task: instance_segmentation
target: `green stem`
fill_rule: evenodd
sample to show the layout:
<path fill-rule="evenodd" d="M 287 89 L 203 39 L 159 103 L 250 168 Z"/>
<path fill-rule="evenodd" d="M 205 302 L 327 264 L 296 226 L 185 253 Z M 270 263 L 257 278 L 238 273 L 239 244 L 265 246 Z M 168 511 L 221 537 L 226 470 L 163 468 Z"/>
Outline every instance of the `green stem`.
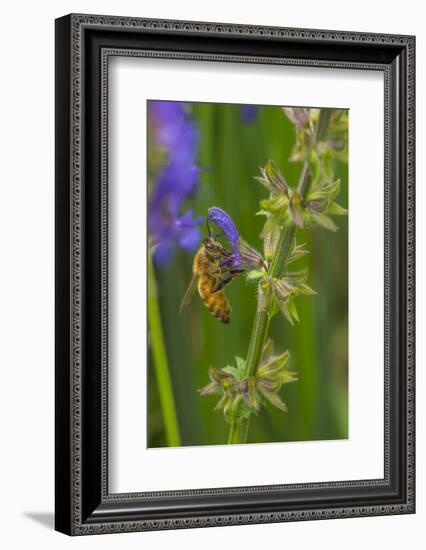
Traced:
<path fill-rule="evenodd" d="M 228 444 L 238 444 L 247 442 L 249 419 L 245 418 L 238 420 L 232 419 L 230 425 L 230 430 L 228 440 Z"/>
<path fill-rule="evenodd" d="M 150 336 L 150 343 L 156 375 L 161 408 L 164 422 L 167 445 L 171 447 L 181 446 L 179 430 L 175 407 L 174 399 L 165 346 L 162 328 L 156 280 L 151 254 L 148 252 L 148 317 Z"/>
<path fill-rule="evenodd" d="M 235 419 L 232 418 L 230 422 L 230 429 L 228 439 L 228 444 L 232 444 L 234 443 L 236 428 L 236 424 Z"/>
<path fill-rule="evenodd" d="M 255 316 L 248 352 L 247 359 L 246 376 L 250 376 L 255 374 L 255 370 L 260 359 L 268 331 L 269 325 L 269 317 L 266 311 L 259 311 L 259 307 Z"/>
<path fill-rule="evenodd" d="M 249 417 L 242 420 L 240 427 L 241 435 L 241 440 L 245 443 L 247 443 L 248 435 L 249 423 L 250 419 Z"/>
<path fill-rule="evenodd" d="M 260 308 L 260 303 L 258 303 L 257 311 L 255 317 L 248 351 L 246 372 L 244 377 L 247 377 L 255 375 L 269 330 L 270 318 L 267 312 Z M 290 225 L 283 229 L 280 239 L 277 246 L 277 252 L 271 265 L 270 274 L 273 277 L 280 276 L 284 270 L 286 263 L 295 235 L 295 225 Z M 228 443 L 247 443 L 249 419 L 237 419 L 231 421 L 230 433 Z"/>
<path fill-rule="evenodd" d="M 246 377 L 255 375 L 260 361 L 263 348 L 268 334 L 270 319 L 268 313 L 260 308 L 260 303 L 258 302 L 257 310 L 254 321 L 247 357 Z M 269 272 L 270 277 L 281 277 L 285 271 L 287 261 L 296 233 L 296 227 L 293 223 L 283 227 L 277 246 L 276 251 Z M 249 419 L 237 419 L 231 421 L 231 425 L 229 439 L 229 443 L 247 443 Z M 304 162 L 297 189 L 302 202 L 307 193 L 310 181 L 308 164 Z M 330 113 L 330 109 L 321 109 L 318 120 L 315 137 L 317 142 L 322 138 L 329 122 Z M 259 293 L 259 300 L 262 298 Z"/>

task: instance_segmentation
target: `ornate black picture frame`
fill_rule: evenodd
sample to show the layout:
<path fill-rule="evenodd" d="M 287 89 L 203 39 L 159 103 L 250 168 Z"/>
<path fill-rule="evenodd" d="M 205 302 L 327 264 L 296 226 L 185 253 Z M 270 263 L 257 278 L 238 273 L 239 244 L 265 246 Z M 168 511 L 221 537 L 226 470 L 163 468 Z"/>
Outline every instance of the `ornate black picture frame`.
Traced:
<path fill-rule="evenodd" d="M 415 37 L 407 36 L 160 20 L 73 14 L 56 20 L 56 462 L 56 529 L 69 535 L 77 535 L 133 531 L 415 513 L 414 491 L 414 217 L 415 137 Z M 108 365 L 107 342 L 107 226 L 107 131 L 108 113 L 107 82 L 108 58 L 115 55 L 248 63 L 259 63 L 381 71 L 385 75 L 384 128 L 385 286 L 384 479 L 287 485 L 238 487 L 145 493 L 113 494 L 108 493 L 107 445 Z"/>

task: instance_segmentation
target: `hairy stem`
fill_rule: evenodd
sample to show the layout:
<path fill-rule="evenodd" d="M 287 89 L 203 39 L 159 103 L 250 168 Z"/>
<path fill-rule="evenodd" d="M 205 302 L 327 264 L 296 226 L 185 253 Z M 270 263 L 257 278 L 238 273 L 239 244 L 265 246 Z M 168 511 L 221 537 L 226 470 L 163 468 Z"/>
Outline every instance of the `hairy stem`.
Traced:
<path fill-rule="evenodd" d="M 246 377 L 255 375 L 260 361 L 263 348 L 268 334 L 270 318 L 267 312 L 261 309 L 259 301 L 261 300 L 261 295 L 259 292 L 258 304 L 249 345 L 247 358 Z M 284 274 L 288 258 L 296 233 L 296 226 L 292 223 L 283 227 L 269 271 L 271 277 L 280 277 Z M 232 420 L 228 443 L 243 443 L 247 442 L 249 419 L 239 420 Z M 300 196 L 302 203 L 308 191 L 310 179 L 308 164 L 305 162 L 302 169 L 297 189 L 297 191 Z M 326 109 L 321 109 L 316 127 L 315 136 L 316 142 L 320 141 L 328 125 L 330 114 L 330 110 Z"/>
<path fill-rule="evenodd" d="M 148 318 L 150 334 L 150 344 L 152 351 L 154 366 L 156 375 L 162 413 L 164 422 L 167 446 L 180 446 L 181 442 L 170 375 L 162 328 L 155 273 L 150 252 L 148 254 Z"/>

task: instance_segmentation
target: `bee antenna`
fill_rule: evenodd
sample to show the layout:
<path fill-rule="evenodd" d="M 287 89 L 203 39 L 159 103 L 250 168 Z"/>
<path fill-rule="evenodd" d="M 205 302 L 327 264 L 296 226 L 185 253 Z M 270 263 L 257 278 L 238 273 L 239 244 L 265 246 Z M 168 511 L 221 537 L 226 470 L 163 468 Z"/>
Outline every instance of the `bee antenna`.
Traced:
<path fill-rule="evenodd" d="M 208 231 L 208 236 L 210 237 L 212 236 L 212 232 L 210 227 L 208 218 L 206 218 L 207 229 Z"/>

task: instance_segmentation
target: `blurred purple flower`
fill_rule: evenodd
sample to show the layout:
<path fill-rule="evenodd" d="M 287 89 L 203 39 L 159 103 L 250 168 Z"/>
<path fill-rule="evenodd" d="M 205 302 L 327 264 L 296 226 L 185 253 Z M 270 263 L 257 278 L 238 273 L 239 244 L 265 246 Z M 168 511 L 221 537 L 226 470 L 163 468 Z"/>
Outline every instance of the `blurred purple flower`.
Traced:
<path fill-rule="evenodd" d="M 184 200 L 196 191 L 199 178 L 200 170 L 196 163 L 198 141 L 199 137 L 197 129 L 193 121 L 189 118 L 186 104 L 181 102 L 167 101 L 148 101 L 148 114 L 151 124 L 154 146 L 165 150 L 167 160 L 164 166 L 156 174 L 152 193 L 149 202 L 149 217 L 148 228 L 154 247 L 154 260 L 157 265 L 164 266 L 171 260 L 177 247 L 181 248 L 189 252 L 194 251 L 198 245 L 201 237 L 201 233 L 197 226 L 202 221 L 202 217 L 194 218 L 191 209 L 181 215 L 180 210 Z"/>
<path fill-rule="evenodd" d="M 243 121 L 248 124 L 253 122 L 257 116 L 258 108 L 256 105 L 245 104 L 240 106 L 240 113 Z"/>

